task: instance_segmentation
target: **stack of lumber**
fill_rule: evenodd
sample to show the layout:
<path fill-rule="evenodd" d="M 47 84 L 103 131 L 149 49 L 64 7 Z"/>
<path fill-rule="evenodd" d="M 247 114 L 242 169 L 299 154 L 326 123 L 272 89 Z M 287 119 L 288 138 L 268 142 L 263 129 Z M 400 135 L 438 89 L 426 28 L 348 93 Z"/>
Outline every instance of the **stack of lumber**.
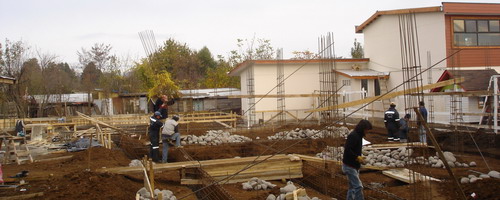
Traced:
<path fill-rule="evenodd" d="M 217 181 L 228 177 L 234 174 L 248 166 L 252 163 L 259 163 L 248 168 L 232 178 L 228 182 L 224 181 L 221 183 L 233 183 L 249 181 L 253 176 L 263 180 L 280 180 L 284 178 L 288 179 L 293 178 L 300 178 L 303 176 L 302 171 L 302 160 L 282 154 L 279 154 L 269 158 L 270 156 L 236 158 L 198 161 L 191 161 L 171 163 L 161 164 L 155 164 L 153 167 L 155 172 L 165 171 L 180 170 L 182 172 L 197 168 L 201 168 L 204 170 Z M 116 168 L 107 168 L 96 170 L 99 172 L 116 173 L 120 174 L 139 173 L 143 171 L 142 167 L 118 167 Z M 202 180 L 192 177 L 186 177 L 184 174 L 181 180 L 181 184 L 200 184 Z"/>
<path fill-rule="evenodd" d="M 252 177 L 257 177 L 262 180 L 276 180 L 296 178 L 300 178 L 303 176 L 302 171 L 302 163 L 300 159 L 296 160 L 291 159 L 289 156 L 283 155 L 277 155 L 263 162 L 250 167 L 249 166 L 250 164 L 262 161 L 270 156 L 264 156 L 259 158 L 255 157 L 236 158 L 230 159 L 224 159 L 204 161 L 200 161 L 203 170 L 205 171 L 216 181 L 231 178 L 228 180 L 220 182 L 226 184 L 244 182 L 249 181 Z M 181 180 L 181 184 L 201 184 L 201 180 L 195 178 L 183 177 Z M 245 171 L 240 171 L 248 167 Z M 236 176 L 232 175 L 238 173 Z"/>

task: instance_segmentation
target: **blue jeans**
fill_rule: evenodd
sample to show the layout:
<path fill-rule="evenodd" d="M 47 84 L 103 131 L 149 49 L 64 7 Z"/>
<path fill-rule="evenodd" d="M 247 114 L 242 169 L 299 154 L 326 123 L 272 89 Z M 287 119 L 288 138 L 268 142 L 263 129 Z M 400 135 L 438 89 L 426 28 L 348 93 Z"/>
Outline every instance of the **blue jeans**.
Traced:
<path fill-rule="evenodd" d="M 162 134 L 163 149 L 162 154 L 162 161 L 163 163 L 167 163 L 168 153 L 169 145 L 168 140 L 175 140 L 176 142 L 176 146 L 179 147 L 180 145 L 180 133 L 175 133 L 172 135 L 166 135 Z"/>
<path fill-rule="evenodd" d="M 363 187 L 360 179 L 359 178 L 359 170 L 358 170 L 344 164 L 342 166 L 342 171 L 347 175 L 349 188 L 347 192 L 347 195 L 346 200 L 363 200 L 364 198 L 363 191 Z"/>
<path fill-rule="evenodd" d="M 419 130 L 419 138 L 421 143 L 427 143 L 426 135 L 426 131 L 424 127 L 425 126 L 420 125 Z"/>

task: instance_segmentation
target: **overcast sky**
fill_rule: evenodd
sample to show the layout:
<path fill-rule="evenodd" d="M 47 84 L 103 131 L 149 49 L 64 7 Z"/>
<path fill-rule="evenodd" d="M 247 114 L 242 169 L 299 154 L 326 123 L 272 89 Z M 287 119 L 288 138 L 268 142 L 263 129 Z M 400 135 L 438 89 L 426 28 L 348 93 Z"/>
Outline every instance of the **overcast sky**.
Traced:
<path fill-rule="evenodd" d="M 362 42 L 363 36 L 354 32 L 355 25 L 359 25 L 378 10 L 384 10 L 436 6 L 440 6 L 442 1 L 436 0 L 268 0 L 205 0 L 163 1 L 149 0 L 143 1 L 135 0 L 0 0 L 0 43 L 4 43 L 6 38 L 12 41 L 21 40 L 29 44 L 32 48 L 58 55 L 58 60 L 70 63 L 77 63 L 77 51 L 83 47 L 87 49 L 95 43 L 112 44 L 113 52 L 119 56 L 143 57 L 145 54 L 137 32 L 153 29 L 158 45 L 170 37 L 187 44 L 195 50 L 207 46 L 213 54 L 227 56 L 230 50 L 236 49 L 236 39 L 266 38 L 270 39 L 273 47 L 283 48 L 285 58 L 292 57 L 291 52 L 307 50 L 317 52 L 317 37 L 332 31 L 335 37 L 335 49 L 338 56 L 348 57 L 355 37 Z M 477 2 L 489 2 L 500 3 L 500 0 L 483 0 Z M 451 2 L 476 2 L 473 0 L 454 0 Z"/>

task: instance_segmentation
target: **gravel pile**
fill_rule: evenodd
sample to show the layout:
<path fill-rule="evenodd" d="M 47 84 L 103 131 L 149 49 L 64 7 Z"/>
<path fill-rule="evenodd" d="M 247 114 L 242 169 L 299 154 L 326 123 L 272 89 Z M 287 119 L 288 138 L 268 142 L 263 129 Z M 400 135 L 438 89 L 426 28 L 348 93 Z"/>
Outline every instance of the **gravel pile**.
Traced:
<path fill-rule="evenodd" d="M 178 199 L 174 196 L 172 191 L 168 190 L 163 190 L 155 189 L 154 192 L 155 199 L 158 199 L 158 194 L 161 192 L 163 197 L 162 200 L 176 200 Z M 150 192 L 148 192 L 146 188 L 143 187 L 137 192 L 140 196 L 140 200 L 151 200 L 151 196 Z"/>
<path fill-rule="evenodd" d="M 289 131 L 287 131 L 279 132 L 272 136 L 268 136 L 268 140 L 280 140 L 287 139 L 285 140 L 301 139 L 306 138 L 317 139 L 329 137 L 340 137 L 345 138 L 352 131 L 345 127 L 327 127 L 327 129 L 325 130 L 303 129 L 297 128 L 293 130 Z"/>
<path fill-rule="evenodd" d="M 236 143 L 249 142 L 253 140 L 251 138 L 239 135 L 232 135 L 231 133 L 223 131 L 224 130 L 211 130 L 206 132 L 206 134 L 201 136 L 189 135 L 182 137 L 181 142 L 182 145 L 194 144 L 205 145 L 219 145 L 225 143 Z"/>
<path fill-rule="evenodd" d="M 129 163 L 129 167 L 138 167 L 142 166 L 142 162 L 139 160 L 135 159 L 133 160 Z"/>
<path fill-rule="evenodd" d="M 280 188 L 280 195 L 276 196 L 274 194 L 270 194 L 266 199 L 267 200 L 284 200 L 288 199 L 286 198 L 287 196 L 289 197 L 291 196 L 293 200 L 293 191 L 297 190 L 297 187 L 292 183 L 294 182 L 289 181 L 285 187 Z M 319 198 L 315 197 L 311 198 L 306 194 L 305 190 L 302 192 L 298 192 L 298 200 L 320 200 Z"/>
<path fill-rule="evenodd" d="M 264 180 L 261 180 L 255 177 L 250 180 L 250 181 L 243 183 L 242 184 L 242 188 L 245 190 L 262 190 L 271 189 L 275 187 L 276 187 L 276 185 L 271 183 Z"/>
<path fill-rule="evenodd" d="M 500 180 L 500 173 L 496 171 L 491 171 L 487 174 L 481 174 L 477 177 L 476 175 L 468 175 L 468 177 L 463 177 L 460 179 L 460 183 L 465 184 L 470 183 L 474 183 L 478 181 L 479 180 L 490 178 L 499 178 Z"/>
<path fill-rule="evenodd" d="M 397 149 L 385 149 L 377 150 L 379 149 L 367 150 L 363 149 L 362 153 L 365 158 L 366 166 L 387 167 L 396 167 L 401 168 L 407 166 L 405 165 L 417 164 L 430 166 L 436 168 L 444 168 L 444 164 L 442 160 L 439 159 L 437 155 L 426 158 L 422 156 L 416 157 L 412 157 L 413 149 L 408 149 L 405 147 L 401 147 Z M 324 159 L 342 161 L 344 149 L 344 147 L 328 147 L 322 152 L 317 154 L 316 156 Z M 465 167 L 476 166 L 476 162 L 464 163 L 458 162 L 453 153 L 449 152 L 443 152 L 444 156 L 451 168 L 458 167 Z"/>

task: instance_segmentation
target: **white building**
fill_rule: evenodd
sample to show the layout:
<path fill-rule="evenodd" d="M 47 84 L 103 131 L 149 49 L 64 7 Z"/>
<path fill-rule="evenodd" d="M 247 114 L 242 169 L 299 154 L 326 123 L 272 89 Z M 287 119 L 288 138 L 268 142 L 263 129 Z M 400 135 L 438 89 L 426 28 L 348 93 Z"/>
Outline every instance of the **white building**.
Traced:
<path fill-rule="evenodd" d="M 320 64 L 325 62 L 334 63 L 338 72 L 337 81 L 341 92 L 358 91 L 358 95 L 354 94 L 346 94 L 346 96 L 356 99 L 361 97 L 359 91 L 366 90 L 368 96 L 374 96 L 376 89 L 365 83 L 376 81 L 380 76 L 383 78 L 388 78 L 388 74 L 367 69 L 368 59 L 336 59 L 334 60 L 285 60 L 280 62 L 283 63 L 285 81 L 284 90 L 287 96 L 286 101 L 287 120 L 294 120 L 306 118 L 310 114 L 305 111 L 317 108 L 319 106 L 317 94 L 319 94 L 320 88 Z M 241 84 L 241 95 L 256 95 L 248 98 L 243 96 L 242 101 L 242 113 L 247 120 L 254 111 L 255 113 L 255 123 L 259 121 L 265 121 L 270 119 L 277 114 L 277 71 L 278 61 L 274 60 L 251 60 L 243 63 L 238 66 L 228 74 L 232 76 L 240 76 Z M 318 114 L 310 115 L 308 119 L 317 119 Z M 339 96 L 339 102 L 343 102 L 344 98 Z M 252 102 L 255 102 L 254 109 L 251 109 Z M 267 97 L 275 95 L 272 99 Z"/>
<path fill-rule="evenodd" d="M 418 41 L 414 57 L 419 59 L 422 71 L 432 66 L 431 70 L 422 74 L 422 84 L 436 83 L 447 69 L 471 70 L 500 69 L 500 4 L 472 3 L 443 3 L 441 6 L 382 11 L 378 11 L 356 28 L 356 33 L 364 34 L 364 43 L 365 59 L 335 59 L 335 71 L 339 88 L 345 86 L 337 92 L 340 94 L 338 104 L 360 99 L 367 96 L 375 96 L 380 94 L 386 86 L 390 90 L 401 91 L 404 87 L 396 87 L 403 83 L 402 62 L 402 43 L 400 39 L 405 34 L 401 34 L 401 23 L 408 23 L 403 17 L 411 18 L 414 23 L 413 34 Z M 244 62 L 229 73 L 233 76 L 240 76 L 242 95 L 257 95 L 242 99 L 242 109 L 245 117 L 253 119 L 251 105 L 255 101 L 255 121 L 272 119 L 277 113 L 277 98 L 262 98 L 258 95 L 276 95 L 278 60 L 254 60 Z M 290 96 L 286 98 L 286 110 L 293 114 L 287 114 L 287 119 L 296 117 L 303 119 L 310 114 L 304 111 L 320 107 L 318 98 L 311 94 L 318 94 L 320 88 L 319 71 L 321 60 L 283 60 L 285 78 L 291 75 L 285 82 L 285 95 L 309 94 L 309 97 L 294 97 Z M 445 95 L 433 97 L 434 101 L 430 102 L 429 96 L 424 97 L 428 108 L 433 110 L 435 114 L 435 122 L 444 123 L 450 123 L 450 97 Z M 376 101 L 357 113 L 352 117 L 383 117 L 383 111 L 387 109 L 387 105 L 381 101 Z M 463 97 L 461 109 L 464 113 L 478 113 L 482 112 L 480 97 Z M 397 102 L 401 117 L 405 112 L 403 95 L 390 100 Z M 478 122 L 479 116 L 463 117 L 463 122 Z M 340 111 L 346 114 L 357 109 L 360 105 Z M 311 119 L 320 117 L 316 112 Z M 362 90 L 366 90 L 365 95 L 361 95 Z M 463 89 L 468 86 L 459 86 Z"/>

